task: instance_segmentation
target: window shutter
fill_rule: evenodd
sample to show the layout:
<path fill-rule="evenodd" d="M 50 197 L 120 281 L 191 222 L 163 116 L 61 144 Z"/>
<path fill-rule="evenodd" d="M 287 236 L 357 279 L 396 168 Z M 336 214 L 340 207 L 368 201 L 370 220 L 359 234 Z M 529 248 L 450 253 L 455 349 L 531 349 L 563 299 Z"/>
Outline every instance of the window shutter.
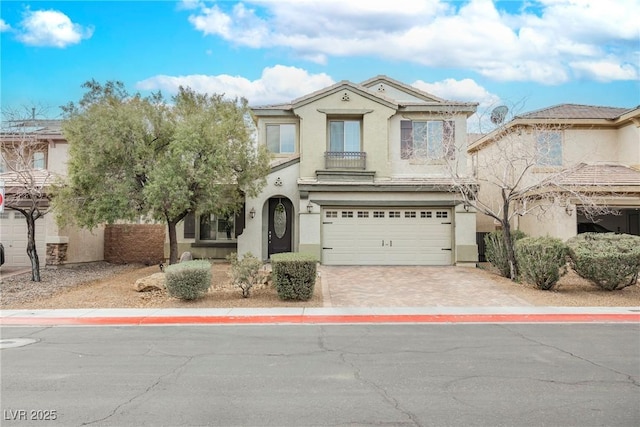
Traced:
<path fill-rule="evenodd" d="M 193 212 L 189 212 L 184 218 L 184 238 L 195 238 L 195 215 Z"/>
<path fill-rule="evenodd" d="M 413 130 L 412 121 L 408 120 L 401 120 L 401 136 L 400 134 L 401 141 L 401 159 L 407 159 L 411 158 L 411 153 L 413 149 Z"/>
<path fill-rule="evenodd" d="M 444 121 L 443 132 L 444 146 L 446 158 L 450 160 L 454 160 L 456 156 L 455 137 L 455 121 Z"/>

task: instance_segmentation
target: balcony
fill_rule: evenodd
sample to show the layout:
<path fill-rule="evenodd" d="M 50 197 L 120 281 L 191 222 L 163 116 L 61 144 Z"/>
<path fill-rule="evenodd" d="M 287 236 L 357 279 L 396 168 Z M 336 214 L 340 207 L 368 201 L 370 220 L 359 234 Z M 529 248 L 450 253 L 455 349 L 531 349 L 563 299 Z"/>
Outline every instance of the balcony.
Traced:
<path fill-rule="evenodd" d="M 325 152 L 325 169 L 357 169 L 366 170 L 366 152 Z"/>

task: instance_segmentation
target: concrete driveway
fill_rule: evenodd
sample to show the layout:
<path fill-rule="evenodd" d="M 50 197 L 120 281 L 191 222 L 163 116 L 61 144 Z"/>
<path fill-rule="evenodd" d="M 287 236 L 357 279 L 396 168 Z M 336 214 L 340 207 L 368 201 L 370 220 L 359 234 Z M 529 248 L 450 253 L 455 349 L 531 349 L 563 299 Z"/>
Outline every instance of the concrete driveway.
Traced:
<path fill-rule="evenodd" d="M 390 307 L 461 306 L 532 306 L 527 301 L 509 294 L 507 290 L 493 279 L 489 273 L 480 269 L 459 267 L 395 266 L 326 266 L 319 266 L 325 303 L 326 307 Z"/>

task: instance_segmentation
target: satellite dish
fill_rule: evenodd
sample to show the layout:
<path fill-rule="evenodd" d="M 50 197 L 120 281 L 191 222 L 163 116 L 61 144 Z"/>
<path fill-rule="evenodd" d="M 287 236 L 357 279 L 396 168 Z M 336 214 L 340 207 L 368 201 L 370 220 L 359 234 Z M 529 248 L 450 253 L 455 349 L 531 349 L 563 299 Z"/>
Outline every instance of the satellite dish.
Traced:
<path fill-rule="evenodd" d="M 491 113 L 490 119 L 492 123 L 498 125 L 503 123 L 505 119 L 508 112 L 508 107 L 503 105 L 494 108 Z"/>

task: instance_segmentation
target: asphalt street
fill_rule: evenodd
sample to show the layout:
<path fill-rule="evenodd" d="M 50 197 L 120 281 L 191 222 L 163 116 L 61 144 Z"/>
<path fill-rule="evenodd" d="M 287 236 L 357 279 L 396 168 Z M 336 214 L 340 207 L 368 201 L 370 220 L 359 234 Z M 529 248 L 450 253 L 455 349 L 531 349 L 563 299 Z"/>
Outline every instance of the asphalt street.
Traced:
<path fill-rule="evenodd" d="M 625 324 L 498 324 L 300 325 L 216 325 L 64 327 L 2 327 L 2 340 L 16 345 L 1 349 L 1 425 L 8 426 L 351 426 L 372 425 L 413 426 L 640 426 L 640 324 Z"/>

